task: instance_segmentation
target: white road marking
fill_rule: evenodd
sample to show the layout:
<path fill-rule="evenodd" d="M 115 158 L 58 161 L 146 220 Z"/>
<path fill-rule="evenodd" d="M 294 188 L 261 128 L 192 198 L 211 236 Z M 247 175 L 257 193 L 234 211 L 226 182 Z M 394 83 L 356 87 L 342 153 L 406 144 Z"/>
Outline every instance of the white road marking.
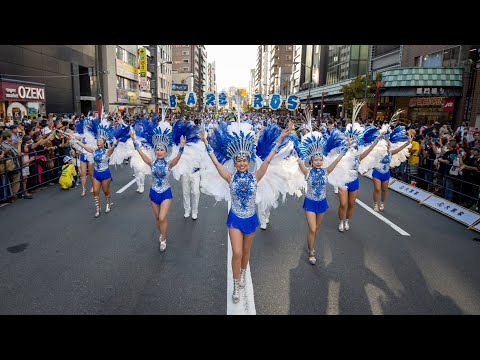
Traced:
<path fill-rule="evenodd" d="M 246 284 L 244 289 L 240 289 L 240 301 L 235 304 L 232 299 L 233 287 L 233 277 L 231 260 L 232 256 L 232 252 L 230 240 L 227 229 L 228 246 L 227 271 L 227 315 L 256 315 L 256 312 L 254 300 L 254 295 L 253 284 L 251 276 L 250 267 L 250 263 L 247 267 L 246 280 Z M 232 203 L 228 202 L 228 211 L 230 211 L 231 204 Z"/>
<path fill-rule="evenodd" d="M 1 204 L 0 207 L 1 208 L 7 205 L 9 205 L 9 203 L 3 203 L 5 204 Z"/>
<path fill-rule="evenodd" d="M 116 192 L 118 194 L 122 193 L 123 192 L 134 183 L 136 182 L 136 179 L 131 180 L 128 184 L 127 184 Z"/>
<path fill-rule="evenodd" d="M 339 313 L 339 302 L 340 286 L 340 282 L 332 280 L 329 280 L 328 287 L 328 298 L 326 314 L 329 315 L 338 315 Z"/>
<path fill-rule="evenodd" d="M 378 218 L 390 226 L 402 235 L 407 236 L 411 236 L 411 235 L 389 220 L 383 216 L 376 212 L 371 208 L 361 201 L 357 199 L 356 198 L 356 202 L 365 209 Z"/>

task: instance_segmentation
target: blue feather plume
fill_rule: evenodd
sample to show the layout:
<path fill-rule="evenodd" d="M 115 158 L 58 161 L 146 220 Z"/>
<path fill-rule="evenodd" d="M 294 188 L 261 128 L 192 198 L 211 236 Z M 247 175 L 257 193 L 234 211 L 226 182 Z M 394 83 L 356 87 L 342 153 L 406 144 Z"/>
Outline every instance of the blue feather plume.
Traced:
<path fill-rule="evenodd" d="M 181 121 L 177 121 L 173 126 L 173 134 L 172 132 L 173 141 L 176 145 L 180 145 L 180 138 L 182 135 L 185 136 L 187 144 L 192 143 L 198 142 L 200 140 L 199 135 L 199 127 L 195 126 L 192 122 L 188 121 L 185 122 Z"/>
<path fill-rule="evenodd" d="M 275 143 L 279 136 L 282 130 L 278 125 L 274 124 L 270 124 L 263 130 L 258 140 L 256 150 L 256 154 L 260 159 L 264 160 L 270 153 L 275 144 Z"/>
<path fill-rule="evenodd" d="M 130 137 L 130 126 L 125 124 L 120 124 L 114 131 L 114 136 L 117 140 L 120 139 L 120 142 L 126 142 Z"/>
<path fill-rule="evenodd" d="M 395 143 L 408 141 L 409 138 L 406 131 L 404 126 L 396 126 L 398 127 L 394 128 L 390 134 L 389 139 L 391 143 Z"/>
<path fill-rule="evenodd" d="M 336 128 L 334 128 L 330 136 L 326 138 L 326 143 L 324 147 L 324 155 L 327 155 L 331 151 L 336 148 L 344 146 L 345 144 L 346 137 L 345 136 L 341 131 Z"/>
<path fill-rule="evenodd" d="M 213 135 L 208 137 L 208 141 L 211 146 L 218 161 L 223 164 L 229 159 L 227 151 L 228 141 L 228 137 L 229 135 L 227 130 L 228 124 L 224 121 L 219 121 L 218 128 L 214 128 Z"/>
<path fill-rule="evenodd" d="M 370 125 L 363 131 L 360 138 L 359 145 L 367 145 L 373 143 L 380 134 L 380 132 L 375 126 L 371 125 Z"/>
<path fill-rule="evenodd" d="M 83 135 L 84 133 L 84 125 L 85 121 L 83 117 L 76 122 L 76 132 Z"/>

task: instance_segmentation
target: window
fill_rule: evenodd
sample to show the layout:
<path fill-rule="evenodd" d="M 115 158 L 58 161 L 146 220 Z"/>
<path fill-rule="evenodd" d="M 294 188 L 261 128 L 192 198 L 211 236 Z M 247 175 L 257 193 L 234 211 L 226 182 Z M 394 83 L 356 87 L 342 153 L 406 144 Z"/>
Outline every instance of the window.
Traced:
<path fill-rule="evenodd" d="M 183 59 L 183 63 L 189 63 L 189 59 Z"/>
<path fill-rule="evenodd" d="M 286 45 L 286 51 L 292 51 L 293 47 L 292 45 Z"/>
<path fill-rule="evenodd" d="M 188 72 L 190 68 L 188 67 L 183 67 L 183 71 L 186 72 Z"/>
<path fill-rule="evenodd" d="M 182 51 L 182 55 L 185 55 L 183 56 L 188 55 L 189 55 L 189 51 Z"/>
<path fill-rule="evenodd" d="M 291 61 L 292 60 L 292 56 L 290 55 L 286 55 L 286 59 L 287 61 Z"/>
<path fill-rule="evenodd" d="M 420 67 L 421 65 L 421 58 L 422 57 L 418 56 L 414 58 L 414 66 L 416 67 Z"/>

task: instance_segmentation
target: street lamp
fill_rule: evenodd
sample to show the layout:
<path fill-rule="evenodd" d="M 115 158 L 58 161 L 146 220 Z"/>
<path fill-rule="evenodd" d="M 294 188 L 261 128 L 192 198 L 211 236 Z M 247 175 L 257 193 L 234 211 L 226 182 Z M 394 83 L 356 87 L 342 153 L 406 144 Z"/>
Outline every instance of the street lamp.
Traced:
<path fill-rule="evenodd" d="M 310 69 L 311 73 L 310 80 L 311 80 L 313 74 L 313 70 L 312 67 L 309 66 L 304 63 L 300 62 L 293 62 L 294 65 L 300 64 L 305 66 L 306 67 Z M 311 106 L 312 108 L 312 104 L 310 102 L 310 98 L 311 84 L 313 82 L 309 81 L 308 94 L 307 99 L 307 103 L 310 103 L 310 108 Z"/>

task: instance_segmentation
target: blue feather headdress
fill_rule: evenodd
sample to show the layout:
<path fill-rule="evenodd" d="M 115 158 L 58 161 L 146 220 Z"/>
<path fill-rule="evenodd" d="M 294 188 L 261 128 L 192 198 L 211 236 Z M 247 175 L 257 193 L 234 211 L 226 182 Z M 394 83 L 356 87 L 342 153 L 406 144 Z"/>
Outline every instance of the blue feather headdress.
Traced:
<path fill-rule="evenodd" d="M 255 161 L 255 150 L 254 133 L 250 129 L 250 125 L 246 123 L 243 124 L 233 123 L 229 125 L 227 122 L 219 122 L 218 128 L 214 130 L 214 135 L 208 139 L 218 161 L 223 164 L 230 159 L 234 160 L 239 157 L 245 157 L 250 161 Z"/>
<path fill-rule="evenodd" d="M 409 138 L 406 130 L 404 126 L 396 126 L 388 135 L 388 139 L 390 143 L 396 143 L 405 142 L 409 140 Z"/>
<path fill-rule="evenodd" d="M 114 137 L 114 130 L 110 123 L 105 119 L 96 118 L 87 125 L 88 127 L 88 131 L 90 131 L 98 141 L 98 139 L 102 139 L 106 142 L 110 142 L 113 141 Z"/>
<path fill-rule="evenodd" d="M 373 143 L 377 138 L 380 134 L 380 132 L 378 128 L 372 125 L 369 125 L 362 133 L 361 138 L 359 144 L 360 145 L 367 145 Z"/>
<path fill-rule="evenodd" d="M 311 159 L 318 156 L 323 157 L 327 142 L 327 138 L 319 132 L 315 131 L 309 133 L 305 135 L 301 142 L 298 142 L 294 144 L 296 150 L 299 157 L 303 160 L 307 159 Z"/>

